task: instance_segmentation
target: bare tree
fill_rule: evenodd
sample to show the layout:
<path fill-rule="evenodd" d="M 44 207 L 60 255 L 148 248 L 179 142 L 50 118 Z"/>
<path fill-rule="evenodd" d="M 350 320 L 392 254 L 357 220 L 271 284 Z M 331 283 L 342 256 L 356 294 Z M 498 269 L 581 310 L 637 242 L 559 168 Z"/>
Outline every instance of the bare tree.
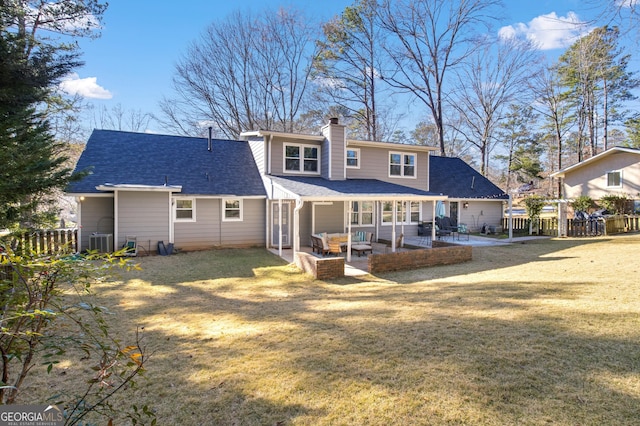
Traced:
<path fill-rule="evenodd" d="M 298 117 L 307 92 L 307 84 L 313 52 L 313 31 L 301 14 L 292 10 L 281 10 L 274 14 L 267 11 L 260 17 L 255 18 L 248 14 L 236 12 L 225 19 L 211 24 L 198 41 L 192 43 L 187 52 L 177 65 L 173 83 L 176 97 L 164 99 L 161 104 L 163 115 L 161 122 L 175 133 L 184 134 L 199 134 L 204 127 L 213 126 L 217 134 L 230 138 L 237 138 L 242 131 L 268 128 L 272 130 L 289 131 L 295 130 L 295 122 Z"/>
<path fill-rule="evenodd" d="M 445 98 L 444 88 L 451 71 L 459 66 L 478 47 L 479 29 L 486 30 L 502 1 L 496 0 L 460 0 L 455 2 L 447 0 L 386 0 L 379 10 L 378 18 L 380 24 L 390 35 L 385 48 L 392 59 L 393 68 L 384 72 L 383 77 L 392 86 L 416 96 L 428 109 L 437 130 L 438 144 L 443 156 L 446 152 L 444 133 L 445 120 L 443 110 Z"/>
<path fill-rule="evenodd" d="M 480 170 L 483 175 L 487 175 L 491 149 L 495 141 L 495 131 L 504 117 L 505 107 L 517 101 L 522 102 L 527 96 L 528 81 L 537 72 L 539 59 L 530 43 L 512 38 L 497 41 L 495 46 L 487 45 L 470 56 L 468 62 L 457 72 L 457 84 L 452 99 L 451 107 L 458 111 L 463 120 L 461 131 L 469 143 L 475 145 L 480 152 L 481 160 Z"/>
<path fill-rule="evenodd" d="M 355 134 L 362 139 L 373 140 L 387 140 L 391 135 L 394 121 L 390 113 L 389 92 L 389 86 L 380 80 L 379 70 L 384 68 L 384 63 L 388 60 L 382 47 L 382 30 L 376 19 L 378 4 L 377 0 L 357 0 L 353 5 L 345 8 L 340 17 L 336 17 L 323 26 L 324 37 L 318 42 L 319 52 L 314 65 L 315 77 L 319 87 L 319 92 L 336 104 L 342 106 L 356 122 Z"/>
<path fill-rule="evenodd" d="M 109 129 L 123 131 L 142 132 L 148 129 L 150 123 L 154 120 L 154 116 L 150 113 L 146 113 L 141 110 L 126 109 L 119 103 L 114 106 L 110 109 L 103 105 L 96 109 L 94 105 L 90 105 L 86 108 L 94 113 L 90 119 L 92 127 L 102 129 Z"/>
<path fill-rule="evenodd" d="M 291 132 L 302 130 L 297 128 L 297 120 L 307 96 L 307 88 L 310 77 L 312 60 L 315 55 L 313 44 L 315 40 L 315 33 L 300 12 L 293 9 L 281 9 L 276 13 L 267 13 L 264 18 L 260 37 L 256 41 L 255 47 L 258 61 L 257 65 L 258 82 L 261 93 L 266 93 L 268 97 L 265 110 L 270 111 L 276 129 Z"/>
<path fill-rule="evenodd" d="M 562 169 L 563 165 L 564 141 L 566 136 L 570 129 L 570 101 L 565 93 L 558 75 L 556 66 L 549 68 L 545 68 L 531 80 L 531 88 L 534 92 L 535 100 L 532 105 L 535 111 L 540 114 L 544 118 L 546 122 L 544 126 L 552 137 L 553 143 L 548 144 L 549 148 L 547 154 L 551 167 L 549 171 L 551 172 Z M 557 193 L 561 197 L 562 185 L 558 180 Z M 555 160 L 551 161 L 554 156 L 555 151 Z"/>

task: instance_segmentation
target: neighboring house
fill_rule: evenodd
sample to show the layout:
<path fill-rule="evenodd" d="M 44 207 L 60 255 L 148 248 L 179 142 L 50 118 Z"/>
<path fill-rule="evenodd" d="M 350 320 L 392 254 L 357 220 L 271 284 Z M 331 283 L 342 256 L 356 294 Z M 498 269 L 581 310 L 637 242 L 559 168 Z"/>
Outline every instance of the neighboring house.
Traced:
<path fill-rule="evenodd" d="M 217 246 L 248 246 L 265 244 L 265 190 L 248 145 L 240 141 L 214 140 L 209 144 L 207 139 L 101 130 L 94 130 L 76 166 L 76 170 L 91 170 L 90 175 L 68 187 L 67 192 L 78 200 L 79 246 L 81 251 L 90 248 L 94 234 L 109 235 L 109 249 L 122 247 L 127 236 L 136 236 L 139 244 L 151 251 L 156 251 L 158 241 L 173 242 L 178 247 L 186 249 L 199 249 Z"/>
<path fill-rule="evenodd" d="M 473 231 L 479 231 L 484 224 L 496 226 L 500 224 L 507 203 L 510 196 L 465 162 L 459 158 L 450 157 L 430 156 L 430 171 L 429 175 L 431 191 L 449 195 L 446 204 L 446 212 L 448 216 L 457 219 L 457 223 L 465 223 Z"/>
<path fill-rule="evenodd" d="M 496 226 L 501 218 L 503 193 L 461 160 L 429 156 L 437 148 L 404 144 L 347 140 L 345 126 L 332 119 L 322 130 L 322 135 L 305 135 L 268 131 L 243 132 L 241 141 L 214 140 L 112 131 L 94 130 L 77 165 L 76 170 L 92 169 L 92 174 L 69 187 L 67 192 L 79 200 L 80 250 L 90 248 L 98 236 L 111 235 L 113 248 L 122 247 L 127 236 L 136 236 L 140 244 L 154 252 L 158 241 L 170 242 L 183 249 L 257 245 L 298 250 L 309 245 L 311 235 L 320 232 L 352 234 L 357 231 L 372 232 L 376 239 L 391 241 L 394 250 L 398 235 L 417 235 L 419 222 L 433 220 L 437 201 L 446 202 L 450 193 L 449 211 L 459 220 L 477 226 L 486 222 Z"/>
<path fill-rule="evenodd" d="M 614 147 L 590 158 L 554 173 L 550 176 L 562 179 L 563 195 L 564 199 L 574 199 L 582 195 L 587 195 L 596 201 L 607 195 L 624 195 L 633 200 L 640 200 L 640 149 L 618 147 Z"/>

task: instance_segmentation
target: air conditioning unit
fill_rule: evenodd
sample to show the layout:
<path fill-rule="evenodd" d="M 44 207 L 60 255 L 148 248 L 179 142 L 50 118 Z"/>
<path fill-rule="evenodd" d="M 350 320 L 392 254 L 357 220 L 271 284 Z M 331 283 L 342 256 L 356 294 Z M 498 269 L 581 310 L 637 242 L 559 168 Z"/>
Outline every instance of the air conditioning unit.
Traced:
<path fill-rule="evenodd" d="M 89 250 L 96 250 L 101 253 L 108 253 L 112 252 L 112 234 L 96 234 L 98 233 L 90 235 L 89 246 Z"/>

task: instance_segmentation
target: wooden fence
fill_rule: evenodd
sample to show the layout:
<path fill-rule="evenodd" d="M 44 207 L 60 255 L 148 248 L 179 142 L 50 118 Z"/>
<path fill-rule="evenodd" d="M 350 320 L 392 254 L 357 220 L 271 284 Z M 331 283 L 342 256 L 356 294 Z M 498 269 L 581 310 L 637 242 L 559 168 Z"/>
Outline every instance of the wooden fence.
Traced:
<path fill-rule="evenodd" d="M 10 238 L 10 246 L 18 253 L 48 254 L 50 255 L 57 254 L 74 253 L 78 251 L 78 233 L 76 229 L 72 230 L 68 229 L 66 230 L 63 229 L 59 230 L 48 230 L 28 232 L 18 235 L 13 234 Z"/>
<path fill-rule="evenodd" d="M 594 218 L 583 220 L 567 219 L 566 231 L 568 237 L 580 237 L 606 235 L 611 235 L 628 232 L 633 232 L 640 231 L 640 216 L 612 216 L 604 218 Z M 537 230 L 538 235 L 554 236 L 558 235 L 558 218 L 539 218 L 534 225 L 534 230 Z M 513 234 L 528 234 L 530 219 L 519 217 L 513 219 Z M 502 225 L 503 232 L 508 232 L 508 218 L 502 218 Z"/>

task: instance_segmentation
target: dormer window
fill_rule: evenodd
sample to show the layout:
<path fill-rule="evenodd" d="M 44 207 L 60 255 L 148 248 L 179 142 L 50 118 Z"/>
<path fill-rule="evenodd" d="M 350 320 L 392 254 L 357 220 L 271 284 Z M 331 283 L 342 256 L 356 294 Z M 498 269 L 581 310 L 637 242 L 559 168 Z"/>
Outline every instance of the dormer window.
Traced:
<path fill-rule="evenodd" d="M 284 144 L 284 171 L 290 173 L 296 173 L 319 174 L 320 154 L 319 147 L 314 145 L 292 144 Z"/>
<path fill-rule="evenodd" d="M 416 154 L 392 152 L 389 155 L 389 177 L 399 177 L 416 178 Z"/>

